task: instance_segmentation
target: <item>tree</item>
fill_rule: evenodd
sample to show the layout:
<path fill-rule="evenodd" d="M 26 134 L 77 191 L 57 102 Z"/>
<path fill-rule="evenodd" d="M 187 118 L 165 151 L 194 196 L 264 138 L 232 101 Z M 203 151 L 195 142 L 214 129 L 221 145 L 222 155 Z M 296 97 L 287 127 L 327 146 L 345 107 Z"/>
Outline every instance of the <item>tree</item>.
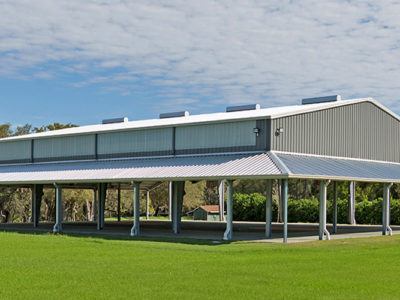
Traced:
<path fill-rule="evenodd" d="M 3 138 L 8 137 L 12 135 L 12 130 L 10 128 L 10 124 L 8 123 L 6 124 L 0 125 L 0 138 Z"/>
<path fill-rule="evenodd" d="M 29 134 L 32 133 L 32 125 L 28 124 L 26 124 L 22 126 L 18 126 L 16 130 L 16 131 L 13 132 L 12 135 L 16 136 Z"/>
<path fill-rule="evenodd" d="M 152 200 L 152 205 L 156 216 L 160 215 L 161 212 L 162 214 L 163 209 L 167 210 L 168 209 L 169 199 L 169 182 L 163 182 L 163 183 L 151 191 L 150 192 L 150 197 Z"/>
<path fill-rule="evenodd" d="M 0 222 L 28 222 L 30 218 L 31 202 L 31 196 L 30 189 L 24 188 L 0 188 Z M 7 123 L 0 125 L 0 138 L 30 134 L 34 132 L 40 132 L 74 127 L 78 126 L 70 123 L 66 124 L 56 123 L 51 124 L 37 128 L 32 128 L 32 125 L 26 124 L 18 127 L 13 131 L 10 124 Z M 69 201 L 65 202 L 69 205 L 66 216 L 69 218 L 74 219 L 81 218 L 80 216 L 81 212 L 79 207 L 83 200 L 83 196 L 86 192 L 79 190 L 74 193 L 67 191 L 64 194 L 67 200 Z M 53 189 L 45 189 L 43 200 L 42 210 L 45 220 L 54 221 L 55 209 L 55 198 Z"/>
<path fill-rule="evenodd" d="M 73 124 L 69 123 L 65 124 L 55 122 L 55 123 L 39 127 L 36 127 L 32 130 L 36 133 L 50 131 L 63 129 L 68 128 L 78 127 L 78 125 Z"/>

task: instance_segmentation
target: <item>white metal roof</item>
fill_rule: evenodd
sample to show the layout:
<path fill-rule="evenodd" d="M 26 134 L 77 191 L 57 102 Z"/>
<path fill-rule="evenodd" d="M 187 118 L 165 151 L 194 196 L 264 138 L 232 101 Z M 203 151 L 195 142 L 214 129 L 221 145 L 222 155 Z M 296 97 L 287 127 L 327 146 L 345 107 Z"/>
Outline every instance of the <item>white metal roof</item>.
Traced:
<path fill-rule="evenodd" d="M 6 185 L 17 184 L 49 184 L 56 183 L 63 184 L 108 182 L 106 183 L 138 181 L 151 182 L 183 180 L 200 180 L 258 178 L 299 178 L 345 180 L 380 182 L 400 182 L 400 164 L 387 162 L 331 157 L 293 153 L 285 153 L 273 151 L 269 152 L 259 153 L 197 155 L 144 158 L 63 162 L 41 163 L 0 166 L 0 184 Z"/>
<path fill-rule="evenodd" d="M 232 112 L 227 112 L 193 115 L 189 116 L 163 119 L 154 119 L 126 122 L 111 124 L 101 124 L 77 127 L 46 132 L 6 138 L 0 139 L 0 141 L 16 140 L 37 138 L 46 137 L 60 136 L 81 134 L 98 133 L 131 129 L 153 128 L 185 125 L 190 124 L 209 123 L 214 122 L 266 118 L 276 118 L 291 115 L 321 110 L 335 107 L 363 102 L 371 102 L 387 112 L 400 121 L 400 117 L 373 99 L 371 98 L 359 98 L 361 99 L 344 100 L 336 102 L 320 103 L 316 104 L 300 105 L 277 107 L 255 110 Z"/>
<path fill-rule="evenodd" d="M 145 181 L 158 181 L 181 180 L 252 178 L 263 176 L 280 176 L 281 172 L 271 159 L 267 153 L 248 153 L 242 154 L 208 155 L 150 158 L 115 160 L 82 161 L 55 163 L 41 163 L 0 166 L 0 184 L 22 184 L 47 183 L 114 182 Z"/>
<path fill-rule="evenodd" d="M 270 155 L 283 172 L 289 175 L 287 177 L 302 178 L 327 179 L 379 182 L 400 182 L 400 164 L 398 163 L 359 159 L 334 157 L 308 154 L 281 152 L 275 151 Z"/>

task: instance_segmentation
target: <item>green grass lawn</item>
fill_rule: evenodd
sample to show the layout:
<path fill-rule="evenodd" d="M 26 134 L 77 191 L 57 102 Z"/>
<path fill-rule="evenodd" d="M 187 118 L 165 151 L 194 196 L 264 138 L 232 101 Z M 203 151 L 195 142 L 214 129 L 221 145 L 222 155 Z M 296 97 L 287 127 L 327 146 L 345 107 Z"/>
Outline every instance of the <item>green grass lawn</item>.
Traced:
<path fill-rule="evenodd" d="M 400 236 L 288 244 L 249 243 L 242 242 L 215 244 L 211 241 L 176 239 L 116 238 L 107 236 L 91 237 L 80 235 L 24 234 L 0 231 L 0 299 L 160 299 L 364 299 L 398 299 L 400 295 Z"/>

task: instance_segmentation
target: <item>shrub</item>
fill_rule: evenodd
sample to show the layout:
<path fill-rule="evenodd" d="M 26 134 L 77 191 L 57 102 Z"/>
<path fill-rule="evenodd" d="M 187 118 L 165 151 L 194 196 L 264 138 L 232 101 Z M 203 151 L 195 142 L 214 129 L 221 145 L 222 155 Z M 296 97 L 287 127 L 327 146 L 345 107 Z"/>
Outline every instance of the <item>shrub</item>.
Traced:
<path fill-rule="evenodd" d="M 318 221 L 319 215 L 319 201 L 316 199 L 308 199 L 294 200 L 288 199 L 288 222 L 309 222 L 314 223 Z"/>
<path fill-rule="evenodd" d="M 258 193 L 246 194 L 239 194 L 237 193 L 233 195 L 233 219 L 237 221 L 265 221 L 265 196 Z M 288 199 L 288 222 L 306 222 L 315 223 L 319 222 L 319 201 L 316 197 L 312 199 L 304 199 L 298 200 Z M 355 209 L 356 220 L 357 224 L 382 224 L 382 197 L 372 201 L 364 200 L 356 204 Z M 338 223 L 343 224 L 347 223 L 348 203 L 348 199 L 338 199 L 338 217 Z M 396 225 L 400 225 L 400 199 L 392 199 L 390 204 L 391 208 L 391 224 Z M 327 220 L 330 224 L 333 219 L 333 208 L 332 201 L 327 200 Z M 272 220 L 275 221 L 277 217 L 277 205 L 273 201 L 272 214 Z"/>
<path fill-rule="evenodd" d="M 233 219 L 235 220 L 242 221 L 246 220 L 253 221 L 261 221 L 265 220 L 265 196 L 257 193 L 250 194 L 233 194 Z"/>

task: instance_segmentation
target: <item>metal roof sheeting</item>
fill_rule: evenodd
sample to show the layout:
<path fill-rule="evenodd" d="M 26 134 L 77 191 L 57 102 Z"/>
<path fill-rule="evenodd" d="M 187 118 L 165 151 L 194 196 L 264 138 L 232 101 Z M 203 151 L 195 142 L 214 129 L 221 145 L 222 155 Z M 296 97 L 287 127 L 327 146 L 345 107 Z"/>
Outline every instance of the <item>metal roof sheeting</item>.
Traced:
<path fill-rule="evenodd" d="M 283 153 L 274 152 L 275 154 L 288 170 L 290 170 L 291 176 L 292 177 L 304 178 L 337 179 L 363 181 L 369 181 L 382 182 L 386 181 L 391 182 L 400 182 L 400 164 L 356 159 L 344 159 L 333 157 L 314 156 L 310 155 Z"/>
<path fill-rule="evenodd" d="M 45 137 L 72 135 L 107 132 L 134 129 L 140 129 L 169 126 L 177 126 L 193 124 L 210 123 L 214 122 L 252 119 L 263 118 L 275 118 L 297 114 L 310 112 L 363 102 L 371 102 L 387 112 L 400 121 L 400 117 L 373 99 L 371 98 L 361 98 L 359 99 L 344 100 L 338 102 L 322 103 L 303 105 L 296 105 L 261 109 L 245 111 L 228 112 L 194 115 L 189 116 L 163 119 L 154 119 L 108 124 L 101 124 L 77 127 L 20 136 L 11 137 L 0 139 L 0 142 L 3 141 L 25 139 L 33 139 Z"/>
<path fill-rule="evenodd" d="M 47 183 L 56 182 L 60 183 L 83 182 L 105 182 L 128 181 L 132 180 L 141 181 L 186 180 L 204 179 L 243 178 L 266 176 L 280 176 L 281 172 L 267 153 L 238 154 L 190 156 L 134 159 L 118 160 L 109 160 L 51 163 L 16 165 L 0 166 L 0 184 Z"/>
<path fill-rule="evenodd" d="M 384 182 L 400 182 L 400 164 L 375 161 L 306 155 L 293 153 L 273 152 L 265 153 L 221 154 L 208 155 L 142 158 L 118 160 L 100 160 L 53 163 L 41 163 L 0 166 L 0 184 L 4 184 L 65 183 L 125 182 L 134 181 L 154 181 L 222 179 L 257 178 L 299 178 L 322 179 Z"/>

